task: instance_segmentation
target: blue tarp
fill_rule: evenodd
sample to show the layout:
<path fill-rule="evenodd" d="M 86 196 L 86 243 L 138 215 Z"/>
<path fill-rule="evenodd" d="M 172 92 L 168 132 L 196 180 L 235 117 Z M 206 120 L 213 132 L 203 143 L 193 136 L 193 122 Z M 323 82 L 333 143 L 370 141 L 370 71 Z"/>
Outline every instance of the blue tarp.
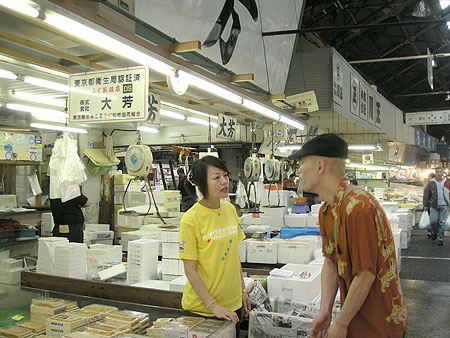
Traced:
<path fill-rule="evenodd" d="M 295 237 L 300 236 L 311 235 L 320 236 L 320 232 L 319 227 L 282 227 L 280 231 L 280 235 L 281 239 L 291 239 Z"/>

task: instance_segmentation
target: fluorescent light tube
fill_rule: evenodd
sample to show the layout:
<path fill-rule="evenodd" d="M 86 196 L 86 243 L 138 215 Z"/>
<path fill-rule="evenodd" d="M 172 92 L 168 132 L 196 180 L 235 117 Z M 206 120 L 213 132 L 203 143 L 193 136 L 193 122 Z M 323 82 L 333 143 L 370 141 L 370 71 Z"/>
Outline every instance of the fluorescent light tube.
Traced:
<path fill-rule="evenodd" d="M 67 93 L 69 90 L 69 86 L 55 82 L 42 79 L 28 76 L 25 76 L 24 81 L 26 83 L 50 89 Z"/>
<path fill-rule="evenodd" d="M 51 97 L 43 95 L 34 95 L 19 91 L 14 91 L 16 92 L 12 93 L 14 97 L 16 97 L 21 100 L 28 101 L 35 103 L 40 103 L 53 106 L 60 107 L 65 107 L 66 103 L 66 100 L 62 99 L 58 99 Z"/>
<path fill-rule="evenodd" d="M 179 76 L 183 76 L 191 85 L 198 88 L 220 97 L 224 99 L 238 104 L 242 104 L 242 97 L 234 93 L 228 89 L 226 89 L 215 84 L 211 81 L 203 79 L 199 77 L 188 73 L 184 71 L 180 70 L 179 72 Z"/>
<path fill-rule="evenodd" d="M 372 145 L 349 145 L 348 148 L 350 150 L 375 150 L 376 148 L 376 146 Z"/>
<path fill-rule="evenodd" d="M 31 122 L 30 127 L 38 129 L 42 129 L 60 131 L 77 133 L 81 133 L 85 134 L 88 133 L 87 130 L 78 128 L 66 127 L 62 126 L 45 124 L 36 123 L 32 123 Z"/>
<path fill-rule="evenodd" d="M 193 117 L 187 117 L 187 121 L 193 123 L 206 126 L 212 125 L 210 126 L 217 128 L 217 123 L 211 122 L 209 122 L 205 120 Z"/>
<path fill-rule="evenodd" d="M 242 103 L 245 107 L 258 113 L 265 116 L 275 120 L 280 120 L 280 115 L 279 113 L 264 106 L 258 103 L 244 98 Z"/>
<path fill-rule="evenodd" d="M 168 64 L 144 53 L 139 50 L 119 41 L 96 30 L 59 14 L 47 15 L 44 21 L 49 24 L 71 35 L 95 45 L 115 54 L 123 57 L 145 66 L 146 66 L 153 70 L 166 75 L 173 76 L 174 74 L 174 68 Z"/>
<path fill-rule="evenodd" d="M 283 152 L 290 151 L 298 150 L 301 149 L 302 146 L 300 145 L 289 145 L 285 146 L 281 146 L 277 148 L 279 150 Z"/>
<path fill-rule="evenodd" d="M 6 103 L 6 108 L 18 111 L 22 111 L 31 113 L 35 115 L 46 115 L 59 116 L 68 115 L 64 112 L 43 108 L 41 108 L 30 106 L 25 105 L 8 103 L 7 105 Z"/>
<path fill-rule="evenodd" d="M 38 17 L 39 15 L 39 11 L 33 7 L 25 3 L 27 1 L 23 0 L 0 0 L 0 5 L 28 16 L 34 17 Z"/>
<path fill-rule="evenodd" d="M 11 79 L 11 80 L 15 80 L 17 79 L 17 75 L 12 72 L 6 70 L 0 69 L 0 78 Z"/>
<path fill-rule="evenodd" d="M 161 103 L 163 105 L 181 110 L 196 114 L 207 117 L 207 118 L 218 119 L 218 117 L 213 115 L 207 114 L 199 111 L 184 107 L 162 100 Z"/>
<path fill-rule="evenodd" d="M 159 112 L 161 116 L 164 116 L 169 117 L 174 119 L 185 120 L 185 116 L 181 114 L 177 113 L 161 108 Z"/>
<path fill-rule="evenodd" d="M 288 125 L 300 130 L 304 130 L 305 129 L 305 125 L 299 122 L 281 115 L 280 117 L 280 121 Z"/>
<path fill-rule="evenodd" d="M 137 129 L 138 131 L 147 133 L 151 133 L 155 134 L 159 133 L 159 130 L 158 129 L 144 126 L 138 126 Z"/>

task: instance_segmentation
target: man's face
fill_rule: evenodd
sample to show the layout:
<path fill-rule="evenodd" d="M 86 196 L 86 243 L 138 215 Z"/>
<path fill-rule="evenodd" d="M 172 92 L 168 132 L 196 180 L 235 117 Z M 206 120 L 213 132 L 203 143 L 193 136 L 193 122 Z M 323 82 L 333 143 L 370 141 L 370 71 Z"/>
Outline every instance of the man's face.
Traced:
<path fill-rule="evenodd" d="M 443 169 L 441 168 L 438 169 L 437 168 L 435 172 L 436 178 L 439 182 L 440 181 L 442 180 L 443 176 Z"/>
<path fill-rule="evenodd" d="M 316 161 L 314 157 L 310 156 L 307 156 L 302 158 L 300 165 L 301 181 L 303 188 L 303 190 L 309 192 L 314 193 L 318 193 L 314 189 L 317 183 L 318 177 L 316 166 Z"/>

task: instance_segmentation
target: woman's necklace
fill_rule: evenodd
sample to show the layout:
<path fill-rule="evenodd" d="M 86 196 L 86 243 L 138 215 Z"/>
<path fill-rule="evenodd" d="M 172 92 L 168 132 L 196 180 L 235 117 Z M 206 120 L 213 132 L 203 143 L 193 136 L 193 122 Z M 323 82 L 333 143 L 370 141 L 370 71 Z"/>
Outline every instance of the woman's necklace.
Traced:
<path fill-rule="evenodd" d="M 219 203 L 219 208 L 212 208 L 207 205 L 206 204 L 202 199 L 199 203 L 205 207 L 209 209 L 215 213 L 219 216 L 220 216 L 221 209 L 220 204 L 220 200 Z"/>

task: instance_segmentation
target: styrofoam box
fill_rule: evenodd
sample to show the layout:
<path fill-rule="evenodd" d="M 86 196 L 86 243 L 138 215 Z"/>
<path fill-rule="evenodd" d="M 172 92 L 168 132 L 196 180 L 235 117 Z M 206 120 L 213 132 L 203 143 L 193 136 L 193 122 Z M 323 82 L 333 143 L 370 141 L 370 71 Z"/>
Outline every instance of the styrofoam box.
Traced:
<path fill-rule="evenodd" d="M 21 258 L 20 260 L 12 258 L 8 258 L 0 261 L 0 270 L 6 272 L 10 270 L 13 270 L 22 269 L 23 265 L 23 261 Z"/>
<path fill-rule="evenodd" d="M 410 222 L 410 217 L 409 213 L 401 212 L 397 211 L 397 212 L 393 214 L 397 215 L 398 219 L 399 228 L 400 228 L 403 230 L 405 230 L 409 228 Z"/>
<path fill-rule="evenodd" d="M 247 250 L 247 262 L 252 263 L 276 264 L 278 259 L 278 245 L 276 241 L 270 240 L 256 240 L 250 239 L 246 240 Z"/>
<path fill-rule="evenodd" d="M 169 282 L 169 289 L 170 291 L 183 292 L 186 284 L 187 282 L 187 278 L 186 276 L 182 276 L 180 277 L 175 279 Z"/>
<path fill-rule="evenodd" d="M 280 269 L 293 271 L 294 275 L 289 278 L 270 276 L 267 279 L 268 293 L 270 298 L 281 297 L 287 299 L 291 299 L 306 303 L 310 302 L 320 294 L 321 288 L 321 267 L 309 265 L 297 264 L 287 264 Z M 301 279 L 298 277 L 300 273 L 305 271 L 310 272 L 311 273 L 311 277 L 307 279 Z"/>
<path fill-rule="evenodd" d="M 242 262 L 246 262 L 247 256 L 247 248 L 246 241 L 242 241 L 238 243 L 239 253 L 240 261 Z"/>
<path fill-rule="evenodd" d="M 278 240 L 278 263 L 287 264 L 285 263 L 307 264 L 313 260 L 313 252 L 316 247 L 314 241 L 310 240 L 301 241 L 296 239 L 296 240 Z"/>
<path fill-rule="evenodd" d="M 391 229 L 393 232 L 398 230 L 399 228 L 399 220 L 396 214 L 387 214 L 388 219 Z"/>
<path fill-rule="evenodd" d="M 407 249 L 409 246 L 411 238 L 408 234 L 407 232 L 402 231 L 400 235 L 400 248 L 403 249 Z"/>
<path fill-rule="evenodd" d="M 5 284 L 19 284 L 21 280 L 21 274 L 22 268 L 18 268 L 20 269 L 16 269 L 5 271 L 1 271 L 0 274 L 0 283 Z"/>
<path fill-rule="evenodd" d="M 165 258 L 171 258 L 178 259 L 179 248 L 179 244 L 178 243 L 168 242 L 163 242 L 162 245 L 162 257 Z"/>
<path fill-rule="evenodd" d="M 168 275 L 181 275 L 184 273 L 180 273 L 180 261 L 182 264 L 182 261 L 177 259 L 169 259 L 163 258 L 162 261 L 162 273 Z"/>
<path fill-rule="evenodd" d="M 288 211 L 287 206 L 283 206 L 281 207 L 261 207 L 260 210 L 263 214 L 264 216 L 275 217 L 281 217 Z"/>
<path fill-rule="evenodd" d="M 85 229 L 86 231 L 90 231 L 105 232 L 110 230 L 110 224 L 85 224 Z"/>
<path fill-rule="evenodd" d="M 169 242 L 178 243 L 179 241 L 179 229 L 170 230 L 166 229 L 165 229 L 161 231 L 161 241 L 164 242 Z"/>
<path fill-rule="evenodd" d="M 94 244 L 98 244 L 111 245 L 109 246 L 113 245 L 113 240 L 112 238 L 110 239 L 101 239 L 85 240 L 84 243 L 89 246 Z"/>
<path fill-rule="evenodd" d="M 0 195 L 0 206 L 8 208 L 17 208 L 17 202 L 16 195 Z M 16 170 L 22 167 L 23 166 L 18 166 L 17 165 Z"/>
<path fill-rule="evenodd" d="M 400 229 L 396 229 L 398 230 L 392 232 L 394 239 L 394 244 L 397 252 L 400 251 L 401 247 L 401 231 Z"/>
<path fill-rule="evenodd" d="M 323 256 L 318 258 L 317 258 L 310 262 L 308 265 L 317 266 L 322 267 L 324 263 L 325 257 Z"/>
<path fill-rule="evenodd" d="M 41 215 L 41 219 L 42 225 L 41 230 L 42 230 L 44 235 L 50 235 L 54 227 L 54 223 L 53 216 L 51 212 L 47 213 L 42 213 Z"/>
<path fill-rule="evenodd" d="M 396 202 L 383 202 L 379 204 L 382 206 L 386 213 L 394 213 L 399 207 L 398 203 Z"/>
<path fill-rule="evenodd" d="M 6 259 L 9 258 L 10 254 L 10 250 L 3 250 L 1 251 L 0 252 L 0 260 Z"/>

